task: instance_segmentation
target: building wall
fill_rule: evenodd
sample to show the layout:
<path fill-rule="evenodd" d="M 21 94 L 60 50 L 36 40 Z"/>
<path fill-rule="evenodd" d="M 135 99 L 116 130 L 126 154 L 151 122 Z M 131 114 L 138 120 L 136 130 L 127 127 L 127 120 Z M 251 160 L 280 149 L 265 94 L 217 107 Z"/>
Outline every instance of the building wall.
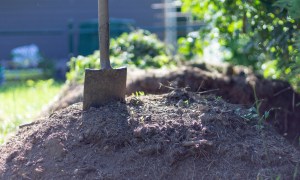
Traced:
<path fill-rule="evenodd" d="M 24 0 L 0 0 L 0 59 L 9 59 L 11 49 L 19 46 L 31 44 L 33 43 L 38 45 L 43 55 L 48 58 L 55 59 L 68 58 L 69 53 L 68 30 L 68 24 L 71 20 L 74 22 L 75 32 L 75 37 L 78 35 L 78 24 L 87 20 L 97 18 L 97 0 L 86 0 L 82 1 L 78 0 Z M 130 18 L 136 21 L 137 26 L 144 28 L 152 28 L 156 26 L 162 26 L 163 22 L 162 18 L 159 18 L 160 11 L 151 9 L 151 4 L 161 2 L 161 0 L 109 0 L 110 4 L 110 17 L 115 18 Z M 75 48 L 78 42 L 75 38 Z"/>

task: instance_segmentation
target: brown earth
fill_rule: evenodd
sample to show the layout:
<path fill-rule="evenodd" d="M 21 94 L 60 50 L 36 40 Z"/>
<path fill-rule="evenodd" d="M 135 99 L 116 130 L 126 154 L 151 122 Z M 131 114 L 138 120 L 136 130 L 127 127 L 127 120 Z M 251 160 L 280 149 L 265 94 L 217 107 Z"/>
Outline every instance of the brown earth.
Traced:
<path fill-rule="evenodd" d="M 244 67 L 221 65 L 198 64 L 170 70 L 129 70 L 128 79 L 127 92 L 128 96 L 137 91 L 142 91 L 148 94 L 160 94 L 170 92 L 172 87 L 187 88 L 188 91 L 197 92 L 203 92 L 217 95 L 231 103 L 245 105 L 248 107 L 255 107 L 255 102 L 260 103 L 259 111 L 261 115 L 268 111 L 270 115 L 266 120 L 274 126 L 278 132 L 288 139 L 295 145 L 300 145 L 300 95 L 295 92 L 287 82 L 276 80 L 268 80 L 254 74 L 248 69 Z M 62 93 L 58 101 L 54 102 L 47 111 L 52 112 L 59 109 L 64 108 L 72 104 L 82 101 L 83 85 L 71 85 Z"/>
<path fill-rule="evenodd" d="M 152 179 L 268 179 L 300 179 L 299 171 L 300 153 L 292 146 L 269 125 L 258 120 L 252 111 L 241 106 L 227 103 L 220 98 L 212 95 L 205 96 L 200 93 L 194 93 L 175 88 L 171 93 L 163 95 L 135 96 L 128 98 L 126 104 L 118 103 L 113 103 L 98 109 L 92 108 L 88 111 L 82 111 L 82 103 L 76 104 L 54 113 L 47 117 L 26 125 L 22 125 L 18 133 L 6 144 L 0 147 L 0 179 Z"/>

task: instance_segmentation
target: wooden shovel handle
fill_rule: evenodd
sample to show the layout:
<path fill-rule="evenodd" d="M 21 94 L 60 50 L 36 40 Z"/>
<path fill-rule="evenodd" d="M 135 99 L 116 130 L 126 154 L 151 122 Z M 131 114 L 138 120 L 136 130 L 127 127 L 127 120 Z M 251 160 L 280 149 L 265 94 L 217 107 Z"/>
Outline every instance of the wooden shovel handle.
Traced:
<path fill-rule="evenodd" d="M 98 0 L 98 6 L 99 24 L 99 39 L 100 45 L 99 43 L 100 49 L 100 59 L 101 69 L 110 69 L 112 68 L 110 64 L 109 55 L 109 42 L 110 38 L 109 31 L 109 17 L 108 0 Z"/>

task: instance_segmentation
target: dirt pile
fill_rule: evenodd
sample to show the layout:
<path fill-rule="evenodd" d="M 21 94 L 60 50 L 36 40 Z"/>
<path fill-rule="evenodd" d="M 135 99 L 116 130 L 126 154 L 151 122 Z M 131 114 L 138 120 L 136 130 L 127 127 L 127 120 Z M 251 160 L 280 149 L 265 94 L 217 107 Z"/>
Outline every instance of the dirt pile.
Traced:
<path fill-rule="evenodd" d="M 48 117 L 37 121 L 31 124 L 21 126 L 19 132 L 5 145 L 0 148 L 0 179 L 152 179 L 274 179 L 278 177 L 285 179 L 300 178 L 297 168 L 300 162 L 300 153 L 268 125 L 259 121 L 251 111 L 240 106 L 226 103 L 220 98 L 211 95 L 206 96 L 177 89 L 168 94 L 132 97 L 128 98 L 126 104 L 114 103 L 97 109 L 93 108 L 83 113 L 81 103 L 73 105 L 67 108 L 52 114 Z"/>
<path fill-rule="evenodd" d="M 300 95 L 293 91 L 290 85 L 286 82 L 275 80 L 268 80 L 256 75 L 246 68 L 237 66 L 233 67 L 224 65 L 214 66 L 207 64 L 197 64 L 199 65 L 187 66 L 173 70 L 146 70 L 130 69 L 128 72 L 128 77 L 127 94 L 130 95 L 137 91 L 141 91 L 152 94 L 160 94 L 169 92 L 173 89 L 170 87 L 186 88 L 190 91 L 197 92 L 209 91 L 211 93 L 221 97 L 231 103 L 242 104 L 249 106 L 253 106 L 257 102 L 261 104 L 259 110 L 262 115 L 266 112 L 270 113 L 268 120 L 276 129 L 280 133 L 296 145 L 299 145 L 300 131 Z M 58 100 L 47 110 L 51 112 L 68 106 L 74 103 L 82 101 L 83 85 L 73 85 L 66 89 Z"/>
<path fill-rule="evenodd" d="M 295 145 L 299 145 L 300 135 L 300 94 L 295 92 L 289 83 L 278 80 L 271 80 L 265 79 L 250 72 L 243 68 L 226 66 L 221 70 L 217 71 L 218 67 L 212 67 L 208 68 L 205 64 L 198 67 L 187 67 L 179 69 L 175 71 L 170 71 L 169 74 L 161 76 L 156 74 L 155 72 L 146 74 L 145 76 L 141 76 L 128 85 L 128 94 L 137 91 L 143 91 L 147 93 L 156 94 L 165 93 L 171 90 L 167 87 L 171 85 L 181 88 L 190 88 L 187 90 L 195 92 L 211 91 L 211 93 L 221 97 L 232 103 L 241 104 L 249 106 L 254 106 L 256 102 L 260 105 L 259 110 L 261 114 L 268 112 L 269 114 L 267 121 L 275 127 L 277 131 L 291 141 Z"/>

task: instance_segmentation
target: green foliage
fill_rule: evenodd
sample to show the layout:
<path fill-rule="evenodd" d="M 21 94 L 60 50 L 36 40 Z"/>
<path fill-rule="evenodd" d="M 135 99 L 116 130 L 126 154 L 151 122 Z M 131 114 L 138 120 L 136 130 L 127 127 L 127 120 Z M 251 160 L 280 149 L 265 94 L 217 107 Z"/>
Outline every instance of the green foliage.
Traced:
<path fill-rule="evenodd" d="M 158 68 L 170 63 L 171 60 L 165 44 L 158 39 L 156 35 L 150 33 L 150 32 L 143 30 L 139 30 L 129 34 L 125 33 L 120 36 L 120 37 L 116 39 L 112 39 L 111 44 L 111 51 L 112 59 L 115 59 L 115 61 L 120 61 L 125 64 L 134 65 L 141 68 L 153 67 Z"/>
<path fill-rule="evenodd" d="M 300 0 L 276 0 L 278 1 L 274 3 L 274 5 L 282 8 L 288 9 L 288 12 L 291 17 L 295 19 L 296 19 L 300 18 L 300 10 L 299 12 L 300 6 Z"/>
<path fill-rule="evenodd" d="M 192 39 L 190 35 L 185 39 L 179 39 L 179 51 L 188 58 L 192 55 L 201 55 L 205 46 L 213 39 L 217 39 L 222 46 L 231 52 L 231 56 L 226 56 L 225 60 L 233 64 L 239 64 L 249 66 L 258 71 L 266 70 L 265 75 L 277 78 L 288 80 L 297 88 L 299 88 L 300 77 L 299 76 L 299 57 L 298 55 L 299 49 L 297 45 L 297 34 L 299 26 L 299 22 L 287 15 L 287 10 L 274 5 L 277 0 L 253 0 L 249 1 L 241 0 L 182 0 L 182 11 L 191 13 L 194 19 L 201 20 L 206 23 L 206 27 L 199 30 Z M 289 0 L 290 4 L 300 0 Z"/>
<path fill-rule="evenodd" d="M 291 52 L 291 48 L 295 48 L 296 53 L 295 53 L 293 61 L 290 63 L 290 67 L 284 68 L 286 69 L 277 68 L 277 74 L 282 75 L 280 74 L 285 74 L 286 78 L 296 87 L 296 90 L 300 91 L 300 35 L 299 28 L 300 10 L 299 12 L 300 6 L 300 0 L 277 0 L 274 4 L 274 6 L 277 6 L 283 9 L 287 9 L 290 16 L 295 19 L 298 20 L 297 27 L 297 32 L 293 42 L 295 47 L 291 46 L 288 47 Z M 280 67 L 281 63 L 278 59 L 277 61 L 273 62 L 278 64 L 277 67 Z"/>
<path fill-rule="evenodd" d="M 122 34 L 119 38 L 111 40 L 110 51 L 110 59 L 113 67 L 119 67 L 123 65 L 136 66 L 134 67 L 145 68 L 151 67 L 154 68 L 159 68 L 170 65 L 175 62 L 171 61 L 171 58 L 164 43 L 158 39 L 156 35 L 144 30 L 139 30 L 134 32 Z M 86 57 L 80 56 L 76 57 L 70 59 L 69 66 L 70 70 L 67 74 L 68 81 L 74 82 L 72 81 L 83 83 L 84 71 L 87 68 L 96 69 L 100 69 L 100 61 L 99 59 L 100 55 L 99 51 L 95 51 L 95 53 Z"/>
<path fill-rule="evenodd" d="M 132 96 L 139 97 L 140 96 L 144 96 L 145 94 L 145 92 L 143 91 L 138 91 L 134 93 L 132 93 Z"/>
<path fill-rule="evenodd" d="M 208 42 L 205 39 L 206 35 L 205 37 L 201 36 L 199 32 L 194 32 L 188 34 L 187 38 L 182 37 L 178 39 L 178 53 L 183 55 L 186 59 L 190 59 L 194 56 L 197 55 L 201 56 L 203 54 L 204 44 Z"/>
<path fill-rule="evenodd" d="M 40 79 L 45 78 L 47 77 L 43 74 L 43 70 L 39 69 L 24 69 L 10 70 L 6 69 L 4 73 L 5 77 L 6 80 L 9 81 L 17 81 L 15 80 L 21 81 L 31 79 Z"/>
<path fill-rule="evenodd" d="M 100 62 L 99 58 L 100 56 L 99 51 L 95 51 L 95 53 L 86 57 L 82 56 L 75 57 L 71 58 L 70 62 L 68 64 L 70 70 L 67 72 L 66 77 L 69 82 L 77 82 L 82 83 L 83 81 L 84 74 L 84 70 L 89 68 L 92 69 L 99 69 L 100 67 Z"/>

